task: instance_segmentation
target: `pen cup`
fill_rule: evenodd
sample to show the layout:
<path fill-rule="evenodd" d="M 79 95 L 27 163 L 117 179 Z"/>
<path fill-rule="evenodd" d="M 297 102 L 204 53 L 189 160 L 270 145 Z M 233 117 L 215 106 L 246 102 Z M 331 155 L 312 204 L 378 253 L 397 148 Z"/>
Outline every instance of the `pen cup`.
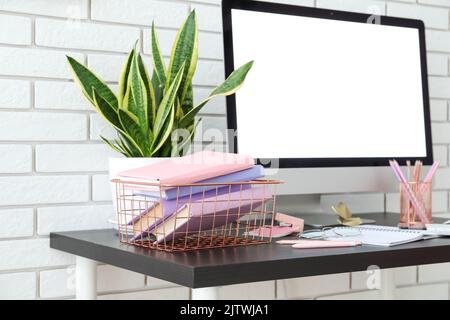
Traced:
<path fill-rule="evenodd" d="M 417 200 L 417 204 L 422 208 L 426 218 L 426 223 L 432 223 L 432 186 L 431 182 L 410 182 L 408 183 L 400 183 L 400 220 L 399 227 L 411 229 L 425 229 L 425 224 L 421 219 L 418 211 L 411 200 L 407 189 L 408 186 Z"/>

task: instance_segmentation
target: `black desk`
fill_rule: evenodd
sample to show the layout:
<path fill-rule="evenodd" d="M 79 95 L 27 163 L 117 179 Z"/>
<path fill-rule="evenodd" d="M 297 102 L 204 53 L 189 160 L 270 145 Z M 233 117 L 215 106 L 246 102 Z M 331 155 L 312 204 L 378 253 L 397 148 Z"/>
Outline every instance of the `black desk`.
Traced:
<path fill-rule="evenodd" d="M 80 287 L 85 286 L 76 294 L 81 298 L 95 298 L 92 276 L 94 266 L 88 262 L 94 260 L 158 278 L 192 288 L 200 288 L 260 281 L 292 278 L 367 270 L 368 266 L 375 265 L 383 269 L 407 266 L 450 262 L 450 239 L 442 238 L 421 241 L 393 247 L 366 246 L 346 248 L 301 250 L 275 244 L 194 251 L 183 253 L 168 253 L 131 246 L 120 243 L 114 230 L 93 230 L 72 232 L 50 233 L 50 243 L 51 247 L 77 256 L 77 280 Z M 398 221 L 398 214 L 369 214 L 363 215 L 377 220 L 378 225 L 395 225 Z"/>

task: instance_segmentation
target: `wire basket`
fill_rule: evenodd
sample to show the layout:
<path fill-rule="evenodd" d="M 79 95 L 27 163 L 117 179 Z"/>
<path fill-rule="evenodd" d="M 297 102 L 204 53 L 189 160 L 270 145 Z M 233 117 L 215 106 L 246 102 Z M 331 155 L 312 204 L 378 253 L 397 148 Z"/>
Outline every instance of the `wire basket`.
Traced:
<path fill-rule="evenodd" d="M 227 183 L 202 183 L 171 185 L 113 179 L 116 186 L 116 191 L 119 237 L 121 242 L 137 246 L 171 252 L 269 243 L 271 239 L 271 232 L 275 216 L 276 196 L 277 186 L 283 182 L 272 180 L 261 180 Z"/>

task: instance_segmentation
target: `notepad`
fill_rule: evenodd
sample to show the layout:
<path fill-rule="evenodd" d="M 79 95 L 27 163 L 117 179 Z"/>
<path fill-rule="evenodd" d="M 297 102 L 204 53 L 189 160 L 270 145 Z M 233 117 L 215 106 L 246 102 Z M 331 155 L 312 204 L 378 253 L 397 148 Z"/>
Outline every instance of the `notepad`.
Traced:
<path fill-rule="evenodd" d="M 385 246 L 394 246 L 417 241 L 423 239 L 423 234 L 421 231 L 415 230 L 400 229 L 396 227 L 392 227 L 372 225 L 363 225 L 365 226 L 352 227 L 360 230 L 360 234 L 356 236 L 343 237 L 341 236 L 333 236 L 327 237 L 327 240 L 344 241 L 361 241 L 364 245 Z M 346 227 L 338 227 L 334 230 L 345 232 L 346 229 L 353 229 Z"/>

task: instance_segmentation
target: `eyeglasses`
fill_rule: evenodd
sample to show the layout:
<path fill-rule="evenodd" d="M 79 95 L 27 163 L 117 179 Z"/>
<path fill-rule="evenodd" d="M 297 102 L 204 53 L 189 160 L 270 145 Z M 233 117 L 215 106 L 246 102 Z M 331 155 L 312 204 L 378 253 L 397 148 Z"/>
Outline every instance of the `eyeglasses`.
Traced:
<path fill-rule="evenodd" d="M 313 229 L 305 231 L 299 234 L 299 238 L 309 239 L 316 240 L 323 240 L 328 238 L 339 237 L 353 237 L 361 235 L 361 232 L 359 228 L 355 228 L 347 227 L 349 228 L 341 227 L 327 227 L 320 229 Z"/>

